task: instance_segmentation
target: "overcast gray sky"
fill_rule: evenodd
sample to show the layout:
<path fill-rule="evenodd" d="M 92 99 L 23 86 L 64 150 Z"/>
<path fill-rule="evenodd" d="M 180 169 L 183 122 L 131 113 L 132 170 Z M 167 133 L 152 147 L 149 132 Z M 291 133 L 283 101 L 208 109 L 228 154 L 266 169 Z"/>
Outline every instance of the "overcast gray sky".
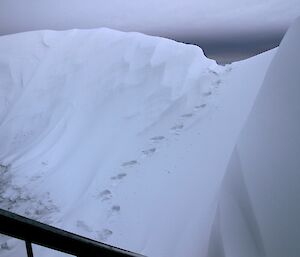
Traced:
<path fill-rule="evenodd" d="M 76 28 L 87 28 L 107 27 L 124 31 L 137 31 L 153 35 L 168 37 L 180 41 L 197 44 L 212 51 L 224 49 L 228 51 L 232 48 L 237 51 L 237 46 L 245 45 L 247 48 L 252 41 L 257 44 L 272 45 L 275 41 L 279 42 L 286 29 L 295 18 L 300 15 L 300 0 L 126 0 L 20 0 L 0 0 L 0 35 L 33 30 L 48 29 L 60 30 Z"/>

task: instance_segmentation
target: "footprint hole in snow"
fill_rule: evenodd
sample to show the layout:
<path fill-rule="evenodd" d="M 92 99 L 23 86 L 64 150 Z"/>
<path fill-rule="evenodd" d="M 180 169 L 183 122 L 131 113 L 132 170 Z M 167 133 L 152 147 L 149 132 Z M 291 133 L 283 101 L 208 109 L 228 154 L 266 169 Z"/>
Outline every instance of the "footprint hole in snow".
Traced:
<path fill-rule="evenodd" d="M 220 85 L 222 82 L 222 80 L 218 79 L 220 80 L 215 81 L 214 84 L 216 85 Z"/>
<path fill-rule="evenodd" d="M 1 242 L 0 249 L 3 250 L 10 250 L 13 248 L 9 246 L 8 242 L 3 242 L 2 244 Z"/>
<path fill-rule="evenodd" d="M 120 207 L 119 205 L 113 205 L 111 208 L 112 211 L 115 212 L 119 212 L 121 208 Z"/>
<path fill-rule="evenodd" d="M 196 110 L 201 109 L 206 107 L 208 105 L 206 104 L 200 104 L 202 105 L 198 105 L 193 108 Z"/>
<path fill-rule="evenodd" d="M 226 72 L 230 72 L 234 69 L 230 66 L 226 68 Z"/>
<path fill-rule="evenodd" d="M 210 91 L 203 93 L 203 96 L 207 97 L 212 95 L 212 92 Z"/>
<path fill-rule="evenodd" d="M 210 73 L 217 76 L 219 74 L 217 72 L 211 69 L 209 69 L 209 73 Z"/>
<path fill-rule="evenodd" d="M 165 137 L 163 136 L 156 136 L 149 139 L 154 142 L 158 142 L 165 139 Z"/>
<path fill-rule="evenodd" d="M 108 200 L 112 198 L 112 194 L 110 190 L 106 189 L 104 190 L 101 192 L 100 192 L 99 196 L 102 201 L 104 201 Z"/>
<path fill-rule="evenodd" d="M 180 130 L 184 128 L 184 125 L 182 124 L 176 124 L 178 125 L 174 125 L 171 129 L 172 130 L 176 130 L 174 131 L 179 130 Z"/>
<path fill-rule="evenodd" d="M 77 220 L 76 226 L 81 229 L 88 232 L 92 232 L 92 230 L 85 222 L 81 220 Z"/>
<path fill-rule="evenodd" d="M 156 148 L 152 148 L 144 150 L 141 152 L 145 155 L 149 155 L 153 154 L 156 150 Z"/>
<path fill-rule="evenodd" d="M 182 115 L 181 116 L 181 117 L 186 118 L 192 117 L 193 115 L 193 113 L 187 113 Z"/>
<path fill-rule="evenodd" d="M 112 236 L 113 233 L 114 232 L 108 229 L 103 229 L 102 231 L 98 231 L 97 233 L 99 241 L 105 241 L 111 236 Z"/>
<path fill-rule="evenodd" d="M 121 166 L 123 167 L 127 167 L 137 165 L 138 164 L 137 160 L 130 160 L 132 161 L 123 162 Z"/>
<path fill-rule="evenodd" d="M 127 176 L 127 174 L 125 173 L 120 173 L 115 176 L 111 177 L 112 180 L 120 180 Z"/>

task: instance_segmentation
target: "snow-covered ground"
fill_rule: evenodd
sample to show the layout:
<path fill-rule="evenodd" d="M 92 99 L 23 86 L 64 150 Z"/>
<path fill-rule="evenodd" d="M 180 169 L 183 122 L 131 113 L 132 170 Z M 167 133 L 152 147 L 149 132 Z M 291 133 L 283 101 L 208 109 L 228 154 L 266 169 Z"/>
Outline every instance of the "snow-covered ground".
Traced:
<path fill-rule="evenodd" d="M 206 58 L 198 47 L 136 33 L 124 33 L 106 29 L 95 30 L 47 31 L 30 32 L 0 37 L 0 207 L 78 234 L 153 257 L 214 256 L 214 249 L 218 250 L 212 235 L 220 235 L 216 221 L 219 214 L 220 191 L 228 164 L 242 128 L 247 119 L 273 57 L 276 49 L 244 61 L 223 67 Z M 1 239 L 0 257 L 22 256 L 24 246 L 13 239 Z M 57 256 L 57 254 L 36 246 L 33 250 L 41 256 Z"/>

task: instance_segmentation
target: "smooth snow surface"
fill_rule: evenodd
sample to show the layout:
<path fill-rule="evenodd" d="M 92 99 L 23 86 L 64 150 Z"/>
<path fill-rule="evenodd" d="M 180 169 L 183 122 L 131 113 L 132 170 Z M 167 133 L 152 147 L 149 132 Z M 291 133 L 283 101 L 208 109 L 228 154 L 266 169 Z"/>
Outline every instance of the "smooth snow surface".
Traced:
<path fill-rule="evenodd" d="M 135 33 L 123 33 L 106 29 L 84 31 L 76 30 L 61 32 L 45 31 L 17 34 L 0 38 L 0 189 L 0 207 L 109 244 L 154 257 L 194 257 L 210 255 L 211 228 L 215 226 L 218 196 L 227 165 L 241 129 L 251 109 L 275 50 L 266 53 L 242 62 L 223 67 L 206 58 L 198 47 Z M 2 237 L 0 255 L 4 257 L 22 256 L 24 252 L 23 245 L 15 240 Z M 41 256 L 59 256 L 55 253 L 35 246 L 34 251 Z"/>
<path fill-rule="evenodd" d="M 300 256 L 300 189 L 299 185 L 300 173 L 300 138 L 299 134 L 300 128 L 300 74 L 299 66 L 300 54 L 299 50 L 300 34 L 300 19 L 298 19 L 285 36 L 269 68 L 262 86 L 250 115 L 239 138 L 224 180 L 215 221 L 215 227 L 211 233 L 211 246 L 212 252 L 221 249 L 222 254 L 217 256 L 235 257 L 242 256 L 246 257 L 261 256 L 280 257 L 284 256 L 295 257 Z"/>

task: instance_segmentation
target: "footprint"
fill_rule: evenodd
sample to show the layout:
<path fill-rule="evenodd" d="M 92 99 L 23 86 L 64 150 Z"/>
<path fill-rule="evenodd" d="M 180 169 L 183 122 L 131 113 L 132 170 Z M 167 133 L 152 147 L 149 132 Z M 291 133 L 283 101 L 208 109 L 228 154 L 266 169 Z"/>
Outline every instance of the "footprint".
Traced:
<path fill-rule="evenodd" d="M 143 150 L 142 152 L 143 154 L 149 156 L 147 155 L 152 155 L 156 150 L 156 148 L 149 148 L 151 149 Z"/>
<path fill-rule="evenodd" d="M 210 73 L 216 75 L 217 75 L 219 74 L 215 71 L 210 69 L 209 72 Z"/>
<path fill-rule="evenodd" d="M 133 166 L 137 164 L 138 164 L 137 160 L 130 160 L 132 161 L 124 162 L 123 162 L 121 166 L 126 167 Z"/>
<path fill-rule="evenodd" d="M 0 244 L 0 250 L 11 250 L 11 249 L 8 244 L 7 242 L 4 242 Z"/>
<path fill-rule="evenodd" d="M 10 166 L 8 164 L 7 166 L 0 163 L 0 173 L 4 174 L 5 173 L 8 171 Z"/>
<path fill-rule="evenodd" d="M 216 85 L 220 85 L 222 83 L 222 79 L 221 81 L 220 79 L 216 81 L 212 84 Z"/>
<path fill-rule="evenodd" d="M 193 113 L 187 113 L 180 116 L 184 118 L 192 117 L 193 115 Z"/>
<path fill-rule="evenodd" d="M 110 190 L 106 189 L 107 190 L 103 190 L 99 195 L 99 198 L 103 201 L 110 200 L 112 198 L 112 194 Z"/>
<path fill-rule="evenodd" d="M 207 97 L 213 94 L 211 93 L 213 92 L 209 91 L 204 93 L 203 92 L 203 96 Z"/>
<path fill-rule="evenodd" d="M 107 218 L 111 219 L 120 213 L 121 207 L 118 205 L 112 205 L 111 207 L 107 212 Z"/>
<path fill-rule="evenodd" d="M 39 175 L 36 175 L 30 178 L 31 181 L 35 181 L 41 178 L 43 176 Z"/>
<path fill-rule="evenodd" d="M 120 173 L 117 175 L 110 178 L 113 180 L 120 180 L 127 176 L 127 174 L 125 173 Z"/>
<path fill-rule="evenodd" d="M 102 231 L 97 231 L 97 235 L 100 242 L 101 240 L 102 242 L 107 240 L 111 235 L 112 237 L 113 232 L 111 230 L 107 229 L 103 229 Z"/>
<path fill-rule="evenodd" d="M 92 230 L 85 222 L 81 220 L 77 220 L 76 226 L 81 229 L 88 232 L 92 232 Z"/>
<path fill-rule="evenodd" d="M 193 108 L 196 110 L 201 109 L 206 107 L 208 105 L 206 104 L 200 104 L 202 105 L 198 105 Z"/>
<path fill-rule="evenodd" d="M 119 205 L 114 205 L 111 207 L 111 211 L 114 213 L 116 213 L 120 212 L 120 208 L 121 209 Z"/>
<path fill-rule="evenodd" d="M 226 72 L 231 72 L 233 68 L 230 66 L 226 68 Z"/>
<path fill-rule="evenodd" d="M 165 137 L 163 136 L 156 136 L 149 139 L 154 142 L 158 142 L 165 139 Z"/>
<path fill-rule="evenodd" d="M 182 124 L 178 124 L 174 126 L 170 129 L 172 130 L 176 130 L 174 131 L 180 130 L 184 128 L 184 125 Z"/>

